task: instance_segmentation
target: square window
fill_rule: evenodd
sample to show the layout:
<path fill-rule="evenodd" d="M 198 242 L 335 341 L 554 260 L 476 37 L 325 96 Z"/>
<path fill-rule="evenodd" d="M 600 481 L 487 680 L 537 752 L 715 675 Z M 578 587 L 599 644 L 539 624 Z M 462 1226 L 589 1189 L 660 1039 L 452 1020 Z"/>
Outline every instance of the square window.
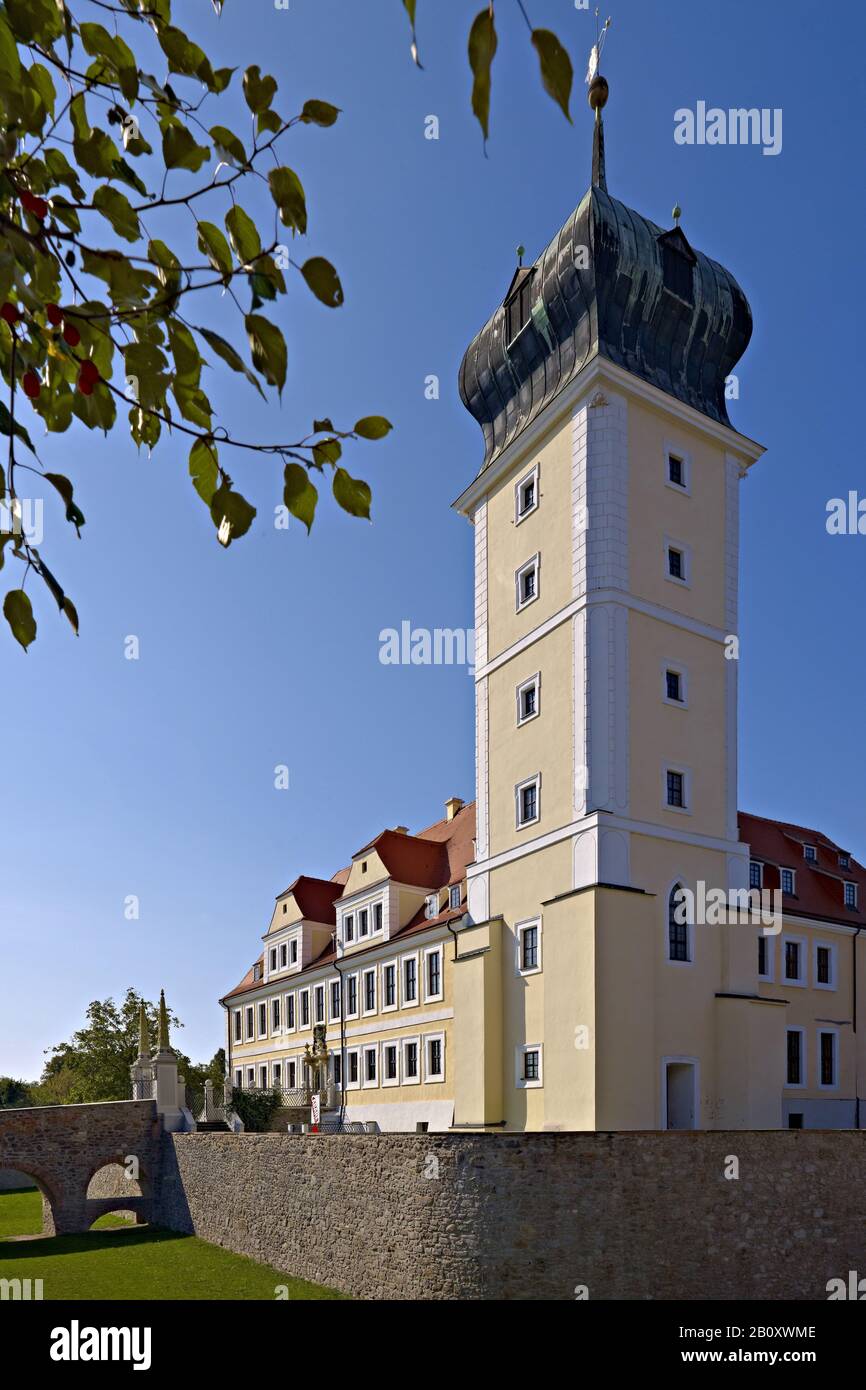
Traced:
<path fill-rule="evenodd" d="M 517 724 L 521 725 L 535 718 L 540 712 L 540 675 L 537 673 L 517 687 L 516 697 L 517 715 Z"/>
<path fill-rule="evenodd" d="M 540 777 L 536 777 L 519 785 L 516 789 L 517 816 L 516 816 L 518 828 L 538 821 L 540 816 L 539 794 L 540 786 Z"/>
<path fill-rule="evenodd" d="M 850 866 L 850 858 L 848 854 L 840 853 L 838 859 L 839 867 L 847 870 Z"/>
<path fill-rule="evenodd" d="M 666 775 L 666 798 L 668 806 L 681 809 L 685 807 L 684 784 L 684 775 L 680 772 L 668 769 Z"/>
<path fill-rule="evenodd" d="M 516 572 L 516 606 L 518 611 L 532 602 L 538 597 L 539 585 L 539 559 L 536 555 Z"/>

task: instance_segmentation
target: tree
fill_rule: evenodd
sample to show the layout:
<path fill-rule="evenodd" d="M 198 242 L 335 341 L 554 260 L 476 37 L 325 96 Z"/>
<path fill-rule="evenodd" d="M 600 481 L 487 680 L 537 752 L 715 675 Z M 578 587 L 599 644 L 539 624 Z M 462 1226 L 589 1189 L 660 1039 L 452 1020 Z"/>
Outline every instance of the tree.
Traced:
<path fill-rule="evenodd" d="M 113 999 L 94 1001 L 88 1006 L 86 1025 L 72 1035 L 71 1039 L 50 1049 L 41 1080 L 33 1090 L 34 1102 L 41 1104 L 76 1103 L 130 1099 L 130 1069 L 139 1049 L 139 1010 L 141 995 L 129 988 L 119 1007 Z M 158 1025 L 158 1005 L 144 1001 L 149 1028 L 151 1048 L 155 1047 Z M 194 1069 L 191 1061 L 176 1048 L 179 1073 L 187 1078 Z M 183 1025 L 169 1009 L 169 1023 L 172 1034 Z"/>
<path fill-rule="evenodd" d="M 26 583 L 33 572 L 78 633 L 77 608 L 23 527 L 21 473 L 34 473 L 51 486 L 79 538 L 86 521 L 75 482 L 42 466 L 30 432 L 32 411 L 49 433 L 62 433 L 74 425 L 111 432 L 124 410 L 135 445 L 152 450 L 165 432 L 187 441 L 189 476 L 225 548 L 249 532 L 257 511 L 237 489 L 225 465 L 229 451 L 277 458 L 282 470 L 282 507 L 311 530 L 323 476 L 339 506 L 353 516 L 370 517 L 371 490 L 341 463 L 346 441 L 382 439 L 392 428 L 385 416 L 368 414 L 348 429 L 338 429 L 327 416 L 316 419 L 293 440 L 261 444 L 228 435 L 202 385 L 202 369 L 217 359 L 266 400 L 265 389 L 283 392 L 288 350 L 272 306 L 289 291 L 285 273 L 299 277 L 324 306 L 337 309 L 345 298 L 337 270 L 320 255 L 295 260 L 288 246 L 307 232 L 308 212 L 303 184 L 295 169 L 279 161 L 278 142 L 300 124 L 331 128 L 341 113 L 328 101 L 312 98 L 289 117 L 275 109 L 277 82 L 253 64 L 240 80 L 252 130 L 245 139 L 212 116 L 236 74 L 231 67 L 214 68 L 204 50 L 172 21 L 170 0 L 89 0 L 106 24 L 78 18 L 86 0 L 7 0 L 0 13 L 0 363 L 9 397 L 0 403 L 0 433 L 8 438 L 8 457 L 0 467 L 0 569 L 6 549 L 23 567 L 19 585 L 8 591 L 2 606 L 13 635 L 26 652 L 38 627 Z M 488 138 L 492 62 L 498 46 L 492 0 L 472 22 L 468 47 L 474 113 Z M 569 119 L 572 64 L 555 34 L 532 28 L 522 0 L 517 0 L 531 33 L 545 87 Z M 248 357 L 227 337 L 197 322 L 206 293 L 225 295 L 242 320 Z M 156 233 L 160 215 L 180 207 L 190 212 L 190 247 L 172 247 Z M 256 180 L 268 187 L 273 225 L 264 235 L 238 199 Z M 417 0 L 402 0 L 411 25 L 411 55 L 421 67 L 416 32 Z M 224 0 L 212 0 L 218 16 Z"/>
<path fill-rule="evenodd" d="M 18 1107 L 25 1106 L 31 1103 L 31 1089 L 28 1083 L 8 1077 L 0 1076 L 0 1108 Z"/>

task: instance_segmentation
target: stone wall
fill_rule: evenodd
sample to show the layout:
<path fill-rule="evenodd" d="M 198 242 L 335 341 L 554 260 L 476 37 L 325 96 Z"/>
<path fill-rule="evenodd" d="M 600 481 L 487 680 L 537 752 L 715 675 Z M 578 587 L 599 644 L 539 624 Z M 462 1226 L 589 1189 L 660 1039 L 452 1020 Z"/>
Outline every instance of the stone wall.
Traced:
<path fill-rule="evenodd" d="M 154 1101 L 127 1102 L 7 1109 L 0 1111 L 0 1168 L 12 1168 L 28 1174 L 42 1190 L 46 1209 L 44 1228 L 49 1235 L 86 1231 L 97 1217 L 109 1211 L 121 1209 L 134 1211 L 141 1220 L 150 1218 L 151 1193 L 158 1188 L 161 1126 Z M 93 1175 L 105 1164 L 124 1163 L 130 1155 L 138 1158 L 142 1195 L 131 1197 L 126 1193 L 110 1190 L 88 1198 L 88 1186 Z"/>
<path fill-rule="evenodd" d="M 156 1221 L 363 1299 L 574 1299 L 585 1286 L 589 1299 L 825 1299 L 827 1281 L 854 1269 L 866 1276 L 866 1134 L 858 1131 L 693 1132 L 323 1136 L 183 1134 L 166 1135 Z"/>
<path fill-rule="evenodd" d="M 1 1168 L 0 1173 L 0 1192 L 18 1189 L 33 1188 L 37 1185 L 32 1178 L 25 1174 L 10 1168 Z"/>

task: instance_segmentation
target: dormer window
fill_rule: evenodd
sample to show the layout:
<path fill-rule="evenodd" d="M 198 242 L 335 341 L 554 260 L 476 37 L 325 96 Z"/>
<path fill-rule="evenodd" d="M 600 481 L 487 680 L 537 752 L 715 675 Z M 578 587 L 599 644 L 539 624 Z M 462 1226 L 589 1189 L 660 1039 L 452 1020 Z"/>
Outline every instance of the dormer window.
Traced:
<path fill-rule="evenodd" d="M 694 269 L 697 259 L 681 230 L 677 227 L 659 237 L 662 261 L 662 274 L 664 289 L 680 300 L 690 305 L 694 305 Z"/>
<path fill-rule="evenodd" d="M 461 902 L 461 885 L 452 885 L 450 889 L 449 898 L 449 905 L 452 910 L 459 909 Z"/>
<path fill-rule="evenodd" d="M 298 942 L 296 938 L 290 942 L 290 958 L 291 964 L 296 964 L 298 957 Z"/>
<path fill-rule="evenodd" d="M 380 902 L 373 905 L 373 933 L 380 932 L 383 926 L 383 904 Z"/>
<path fill-rule="evenodd" d="M 838 857 L 838 863 L 840 868 L 847 869 L 850 867 L 850 855 L 841 852 Z"/>
<path fill-rule="evenodd" d="M 429 919 L 436 917 L 439 911 L 438 898 L 438 894 L 432 894 L 427 897 L 425 905 L 425 916 Z"/>
<path fill-rule="evenodd" d="M 852 882 L 845 882 L 844 887 L 844 901 L 846 908 L 857 910 L 857 884 Z"/>
<path fill-rule="evenodd" d="M 808 845 L 804 845 L 804 857 L 807 862 L 813 863 L 817 862 L 817 854 L 815 846 L 806 844 Z"/>
<path fill-rule="evenodd" d="M 532 282 L 535 269 L 527 268 L 517 271 L 515 287 L 505 302 L 506 330 L 506 343 L 510 346 L 529 323 L 531 319 L 532 295 Z"/>
<path fill-rule="evenodd" d="M 253 968 L 253 977 L 254 981 L 259 981 L 262 979 L 263 971 L 262 963 L 256 963 Z"/>

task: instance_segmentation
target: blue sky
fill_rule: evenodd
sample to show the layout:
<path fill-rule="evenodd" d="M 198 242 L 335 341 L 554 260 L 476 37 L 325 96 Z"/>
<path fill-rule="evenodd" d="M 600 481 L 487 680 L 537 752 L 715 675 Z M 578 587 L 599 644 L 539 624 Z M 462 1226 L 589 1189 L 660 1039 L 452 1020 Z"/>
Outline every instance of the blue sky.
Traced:
<path fill-rule="evenodd" d="M 79 543 L 49 500 L 43 549 L 80 609 L 81 639 L 39 599 L 39 638 L 26 656 L 5 636 L 0 643 L 4 787 L 0 828 L 0 1073 L 36 1077 L 44 1050 L 80 1025 L 88 1001 L 136 987 L 153 998 L 162 985 L 183 1022 L 182 1049 L 203 1060 L 223 1041 L 219 997 L 253 961 L 275 897 L 300 871 L 329 876 L 384 825 L 424 826 L 439 817 L 447 795 L 473 796 L 473 683 L 464 668 L 382 666 L 377 634 L 404 619 L 425 627 L 472 627 L 471 528 L 449 508 L 481 463 L 481 432 L 460 404 L 455 381 L 464 347 L 505 294 L 521 241 L 533 260 L 580 200 L 589 182 L 591 125 L 582 79 L 595 21 L 566 0 L 526 0 L 532 23 L 557 30 L 577 70 L 571 127 L 543 91 L 518 5 L 499 0 L 488 157 L 470 110 L 465 38 L 478 3 L 417 1 L 423 73 L 411 66 L 404 12 L 397 0 L 291 0 L 287 12 L 261 0 L 227 0 L 221 21 L 200 4 L 191 30 L 217 63 L 258 64 L 277 78 L 283 114 L 317 96 L 344 110 L 333 130 L 302 128 L 284 138 L 281 157 L 301 174 L 311 211 L 307 253 L 327 255 L 339 268 L 347 298 L 339 312 L 319 306 L 298 279 L 278 309 L 289 343 L 289 375 L 281 407 L 219 367 L 205 384 L 231 432 L 260 441 L 295 438 L 324 413 L 340 424 L 380 411 L 396 425 L 387 442 L 352 445 L 346 465 L 374 487 L 373 525 L 348 518 L 324 498 L 312 533 L 273 530 L 279 471 L 265 458 L 237 458 L 231 474 L 260 510 L 253 532 L 224 553 L 188 480 L 183 443 L 165 437 L 149 461 L 118 431 L 108 440 L 77 427 L 37 444 L 46 465 L 72 475 L 88 522 Z M 677 200 L 690 241 L 731 268 L 752 302 L 755 326 L 731 420 L 769 450 L 742 488 L 740 806 L 753 812 L 815 825 L 865 858 L 862 589 L 866 538 L 826 535 L 826 501 L 865 486 L 861 437 L 863 350 L 857 304 L 863 213 L 860 91 L 863 19 L 851 6 L 838 32 L 828 9 L 813 4 L 618 0 L 603 64 L 612 89 L 605 117 L 610 192 L 665 226 Z M 783 152 L 768 158 L 757 148 L 675 145 L 673 112 L 698 103 L 783 109 Z M 205 320 L 239 342 L 233 311 L 215 301 Z M 247 130 L 236 93 L 210 119 Z M 289 766 L 289 790 L 274 789 L 275 765 Z M 124 659 L 124 638 L 139 637 L 140 660 Z M 125 920 L 124 899 L 139 896 L 140 920 Z M 440 400 L 424 399 L 428 375 L 440 376 Z M 424 139 L 425 117 L 439 117 L 440 139 Z"/>

